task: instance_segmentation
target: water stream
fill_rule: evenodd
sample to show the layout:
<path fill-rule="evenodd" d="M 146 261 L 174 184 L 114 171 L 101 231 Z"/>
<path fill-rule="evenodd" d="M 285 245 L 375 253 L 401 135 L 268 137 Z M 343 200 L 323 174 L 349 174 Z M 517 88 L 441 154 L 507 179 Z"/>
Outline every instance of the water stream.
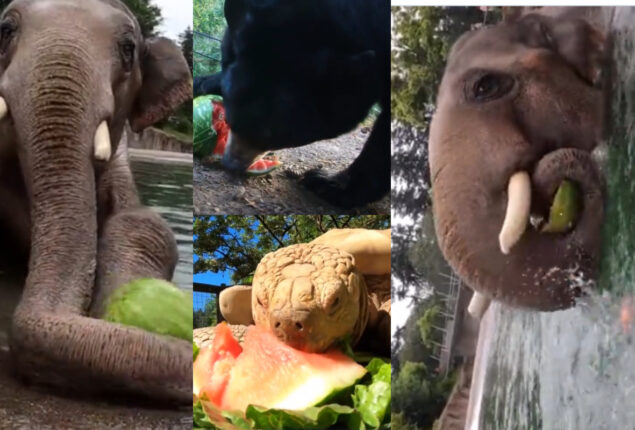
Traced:
<path fill-rule="evenodd" d="M 633 54 L 635 30 L 635 9 L 618 7 L 613 18 L 615 72 L 611 105 L 612 128 L 606 167 L 608 199 L 599 287 L 573 309 L 551 313 L 526 312 L 495 305 L 489 311 L 489 328 L 483 332 L 486 354 L 481 371 L 485 372 L 482 396 L 480 409 L 479 428 L 486 430 L 631 430 L 635 429 L 635 302 L 635 158 L 635 61 Z"/>

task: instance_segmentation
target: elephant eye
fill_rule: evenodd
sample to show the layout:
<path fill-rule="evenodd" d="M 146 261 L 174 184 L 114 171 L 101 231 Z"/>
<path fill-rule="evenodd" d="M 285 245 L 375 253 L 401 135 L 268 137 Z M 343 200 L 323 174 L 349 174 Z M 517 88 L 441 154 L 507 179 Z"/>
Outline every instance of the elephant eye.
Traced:
<path fill-rule="evenodd" d="M 17 23 L 11 18 L 5 18 L 0 24 L 0 53 L 4 54 L 8 48 L 17 30 Z"/>
<path fill-rule="evenodd" d="M 127 72 L 131 71 L 134 64 L 135 54 L 135 43 L 129 40 L 127 40 L 120 43 L 120 53 L 123 67 Z"/>
<path fill-rule="evenodd" d="M 513 88 L 514 80 L 509 76 L 501 74 L 491 73 L 487 73 L 477 79 L 469 90 L 467 96 L 468 100 L 480 103 L 487 102 L 501 97 L 508 93 Z"/>

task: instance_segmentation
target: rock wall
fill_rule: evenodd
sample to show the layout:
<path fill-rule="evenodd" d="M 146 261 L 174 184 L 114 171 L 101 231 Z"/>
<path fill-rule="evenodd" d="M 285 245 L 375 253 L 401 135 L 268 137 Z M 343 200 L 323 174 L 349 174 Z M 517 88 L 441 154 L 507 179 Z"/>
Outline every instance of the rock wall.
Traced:
<path fill-rule="evenodd" d="M 165 151 L 188 153 L 192 153 L 192 143 L 179 140 L 157 129 L 151 127 L 147 128 L 141 133 L 134 133 L 127 124 L 126 129 L 126 133 L 128 141 L 128 147 L 132 148 L 141 149 Z"/>

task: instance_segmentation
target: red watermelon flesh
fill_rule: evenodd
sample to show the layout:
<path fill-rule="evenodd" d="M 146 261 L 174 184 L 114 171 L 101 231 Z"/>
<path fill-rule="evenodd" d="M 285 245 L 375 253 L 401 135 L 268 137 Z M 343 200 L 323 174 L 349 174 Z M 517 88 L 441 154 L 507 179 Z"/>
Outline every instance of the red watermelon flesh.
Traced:
<path fill-rule="evenodd" d="M 244 411 L 250 405 L 258 405 L 267 408 L 303 410 L 320 402 L 333 393 L 352 385 L 366 373 L 366 369 L 347 356 L 338 351 L 332 351 L 322 354 L 308 353 L 294 349 L 282 342 L 266 329 L 252 325 L 247 331 L 243 345 L 243 351 L 234 362 L 221 404 L 222 409 Z"/>
<path fill-rule="evenodd" d="M 226 323 L 222 322 L 216 326 L 214 340 L 212 344 L 205 347 L 200 350 L 196 360 L 193 364 L 193 392 L 198 396 L 201 392 L 205 392 L 211 402 L 220 405 L 222 398 L 230 377 L 230 372 L 237 358 L 243 350 L 237 340 L 235 339 Z"/>

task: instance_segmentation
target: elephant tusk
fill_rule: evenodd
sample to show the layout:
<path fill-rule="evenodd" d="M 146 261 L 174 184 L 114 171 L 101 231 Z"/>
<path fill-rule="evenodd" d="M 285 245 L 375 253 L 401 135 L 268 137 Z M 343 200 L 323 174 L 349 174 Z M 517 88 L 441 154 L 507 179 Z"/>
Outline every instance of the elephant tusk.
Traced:
<path fill-rule="evenodd" d="M 499 234 L 499 243 L 502 254 L 508 254 L 513 246 L 515 245 L 525 231 L 530 214 L 531 194 L 531 184 L 529 174 L 524 171 L 513 173 L 508 184 L 508 203 L 505 218 Z"/>
<path fill-rule="evenodd" d="M 488 308 L 491 300 L 480 293 L 475 291 L 471 299 L 467 309 L 468 313 L 475 318 L 481 319 L 484 314 Z"/>
<path fill-rule="evenodd" d="M 1 120 L 7 115 L 8 109 L 7 103 L 3 97 L 0 97 L 0 120 Z"/>
<path fill-rule="evenodd" d="M 108 127 L 106 121 L 102 121 L 99 125 L 96 131 L 94 139 L 94 153 L 95 159 L 99 160 L 108 161 L 111 156 L 111 144 Z"/>

